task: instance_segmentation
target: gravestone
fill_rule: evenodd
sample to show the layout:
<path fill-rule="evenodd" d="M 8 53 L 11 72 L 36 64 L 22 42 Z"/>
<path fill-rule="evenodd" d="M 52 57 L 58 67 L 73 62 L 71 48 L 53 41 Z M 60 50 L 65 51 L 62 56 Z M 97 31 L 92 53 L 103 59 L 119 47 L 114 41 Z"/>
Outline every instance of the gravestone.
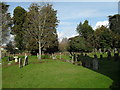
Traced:
<path fill-rule="evenodd" d="M 101 59 L 103 59 L 103 55 L 101 53 L 100 58 Z"/>
<path fill-rule="evenodd" d="M 19 68 L 22 68 L 23 67 L 22 63 L 22 59 L 20 57 L 19 60 Z"/>
<path fill-rule="evenodd" d="M 111 52 L 109 50 L 107 54 L 108 56 L 108 60 L 112 59 L 111 58 Z"/>
<path fill-rule="evenodd" d="M 52 55 L 52 59 L 56 59 L 56 55 L 55 57 L 53 53 Z"/>
<path fill-rule="evenodd" d="M 25 53 L 24 65 L 23 63 L 24 66 L 28 65 L 28 57 Z"/>
<path fill-rule="evenodd" d="M 13 57 L 15 58 L 15 62 L 18 62 L 18 56 Z"/>
<path fill-rule="evenodd" d="M 78 56 L 79 55 L 75 55 L 75 62 L 77 62 Z"/>
<path fill-rule="evenodd" d="M 73 59 L 74 63 L 76 60 L 76 54 L 74 54 Z"/>
<path fill-rule="evenodd" d="M 80 55 L 77 55 L 77 60 L 79 63 L 80 59 Z"/>
<path fill-rule="evenodd" d="M 98 64 L 97 55 L 94 55 L 93 64 L 93 68 L 94 70 L 98 70 Z"/>
<path fill-rule="evenodd" d="M 7 61 L 10 61 L 10 57 L 8 57 Z"/>
<path fill-rule="evenodd" d="M 15 59 L 13 57 L 9 57 L 8 56 L 7 61 L 11 61 Z"/>
<path fill-rule="evenodd" d="M 117 61 L 119 58 L 119 53 L 114 53 L 114 61 Z"/>
<path fill-rule="evenodd" d="M 100 54 L 102 52 L 100 48 L 99 51 Z"/>
<path fill-rule="evenodd" d="M 37 57 L 38 59 L 39 55 L 37 52 Z"/>
<path fill-rule="evenodd" d="M 72 56 L 71 64 L 72 63 L 74 63 L 74 56 Z"/>
<path fill-rule="evenodd" d="M 88 58 L 86 61 L 86 65 L 85 65 L 88 69 L 90 66 L 90 60 Z"/>
<path fill-rule="evenodd" d="M 82 56 L 85 54 L 81 53 L 81 57 Z"/>

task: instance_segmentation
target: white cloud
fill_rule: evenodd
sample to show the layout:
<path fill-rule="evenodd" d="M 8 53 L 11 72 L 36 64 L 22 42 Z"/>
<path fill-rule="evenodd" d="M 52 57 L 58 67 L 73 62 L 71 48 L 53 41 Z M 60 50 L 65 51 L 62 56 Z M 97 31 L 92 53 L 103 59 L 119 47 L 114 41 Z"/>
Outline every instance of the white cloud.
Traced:
<path fill-rule="evenodd" d="M 98 21 L 95 26 L 96 27 L 93 27 L 94 30 L 99 27 L 103 25 L 104 26 L 108 26 L 109 24 L 110 23 L 106 20 L 107 21 Z"/>
<path fill-rule="evenodd" d="M 63 38 L 68 38 L 73 37 L 77 35 L 77 32 L 75 31 L 75 27 L 69 25 L 67 26 L 66 26 L 59 28 L 62 29 L 57 32 L 58 36 L 59 42 L 62 41 Z"/>

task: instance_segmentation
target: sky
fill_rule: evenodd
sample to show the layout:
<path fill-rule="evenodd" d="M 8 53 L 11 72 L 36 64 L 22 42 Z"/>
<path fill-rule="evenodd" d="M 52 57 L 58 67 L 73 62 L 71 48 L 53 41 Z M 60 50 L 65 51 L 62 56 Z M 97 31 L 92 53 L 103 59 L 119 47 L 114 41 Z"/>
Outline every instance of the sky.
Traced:
<path fill-rule="evenodd" d="M 77 35 L 79 34 L 76 31 L 77 26 L 81 21 L 82 23 L 86 20 L 88 20 L 90 25 L 95 29 L 100 25 L 107 25 L 108 23 L 108 17 L 109 15 L 113 15 L 118 13 L 118 2 L 50 2 L 53 6 L 54 9 L 57 10 L 57 16 L 59 21 L 60 21 L 58 25 L 57 30 L 59 41 L 61 41 L 64 37 L 68 38 L 73 37 Z M 11 14 L 12 17 L 13 15 L 13 11 L 15 7 L 20 6 L 24 8 L 24 9 L 28 11 L 28 8 L 32 2 L 7 2 L 8 5 L 10 5 L 9 10 L 9 11 Z"/>

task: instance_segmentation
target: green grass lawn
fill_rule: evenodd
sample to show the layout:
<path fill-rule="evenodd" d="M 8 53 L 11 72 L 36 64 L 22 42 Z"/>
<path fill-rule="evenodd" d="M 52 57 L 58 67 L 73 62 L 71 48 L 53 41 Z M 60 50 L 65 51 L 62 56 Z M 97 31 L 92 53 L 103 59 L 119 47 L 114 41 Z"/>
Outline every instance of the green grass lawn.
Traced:
<path fill-rule="evenodd" d="M 108 88 L 112 85 L 113 81 L 113 80 L 106 75 L 98 73 L 98 72 L 85 68 L 81 66 L 74 65 L 70 63 L 65 62 L 58 60 L 44 59 L 42 63 L 41 63 L 38 61 L 36 56 L 30 56 L 29 59 L 29 65 L 26 66 L 20 69 L 18 66 L 18 64 L 9 66 L 6 63 L 5 58 L 2 60 L 5 61 L 3 67 L 2 72 L 3 78 L 2 76 L 3 81 L 2 83 L 3 88 Z"/>

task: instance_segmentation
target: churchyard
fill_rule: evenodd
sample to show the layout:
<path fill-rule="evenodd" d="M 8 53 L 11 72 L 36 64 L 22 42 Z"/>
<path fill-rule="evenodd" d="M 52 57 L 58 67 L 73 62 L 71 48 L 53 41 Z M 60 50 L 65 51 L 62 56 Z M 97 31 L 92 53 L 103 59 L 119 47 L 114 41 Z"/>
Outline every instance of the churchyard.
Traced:
<path fill-rule="evenodd" d="M 1 15 L 0 24 L 2 28 L 0 30 L 0 69 L 2 76 L 2 88 L 107 88 L 111 89 L 116 88 L 120 88 L 120 13 L 116 14 L 116 10 L 111 13 L 110 8 L 114 9 L 111 3 L 105 3 L 101 2 L 91 3 L 87 2 L 83 3 L 79 2 L 73 3 L 67 3 L 67 6 L 64 1 L 60 3 L 40 2 L 33 3 L 33 2 L 28 3 L 20 2 L 9 2 L 5 3 L 0 1 L 1 11 L 2 11 Z M 114 7 L 117 7 L 117 1 Z"/>
<path fill-rule="evenodd" d="M 68 54 L 62 54 L 61 56 L 58 54 L 54 55 L 56 58 L 53 59 L 51 56 L 42 56 L 43 59 L 40 62 L 37 57 L 38 56 L 28 56 L 28 65 L 25 66 L 24 64 L 25 56 L 19 56 L 20 59 L 21 57 L 23 64 L 23 66 L 21 67 L 19 66 L 19 62 L 15 62 L 15 60 L 9 61 L 8 62 L 8 57 L 4 57 L 3 60 L 3 70 L 2 74 L 3 76 L 3 80 L 2 85 L 3 83 L 3 88 L 111 88 L 118 87 L 119 83 L 119 68 L 120 62 L 119 60 L 115 60 L 115 57 L 113 56 L 112 55 L 110 60 L 109 60 L 106 53 L 104 55 L 103 53 L 103 58 L 100 58 L 100 54 L 98 53 L 96 54 L 98 58 L 97 59 L 97 67 L 95 63 L 94 54 L 92 53 L 88 53 L 90 54 L 83 54 L 83 56 L 80 56 L 80 61 L 79 58 L 75 58 L 78 60 L 72 60 L 71 56 Z M 89 63 L 90 61 L 90 65 Z"/>

